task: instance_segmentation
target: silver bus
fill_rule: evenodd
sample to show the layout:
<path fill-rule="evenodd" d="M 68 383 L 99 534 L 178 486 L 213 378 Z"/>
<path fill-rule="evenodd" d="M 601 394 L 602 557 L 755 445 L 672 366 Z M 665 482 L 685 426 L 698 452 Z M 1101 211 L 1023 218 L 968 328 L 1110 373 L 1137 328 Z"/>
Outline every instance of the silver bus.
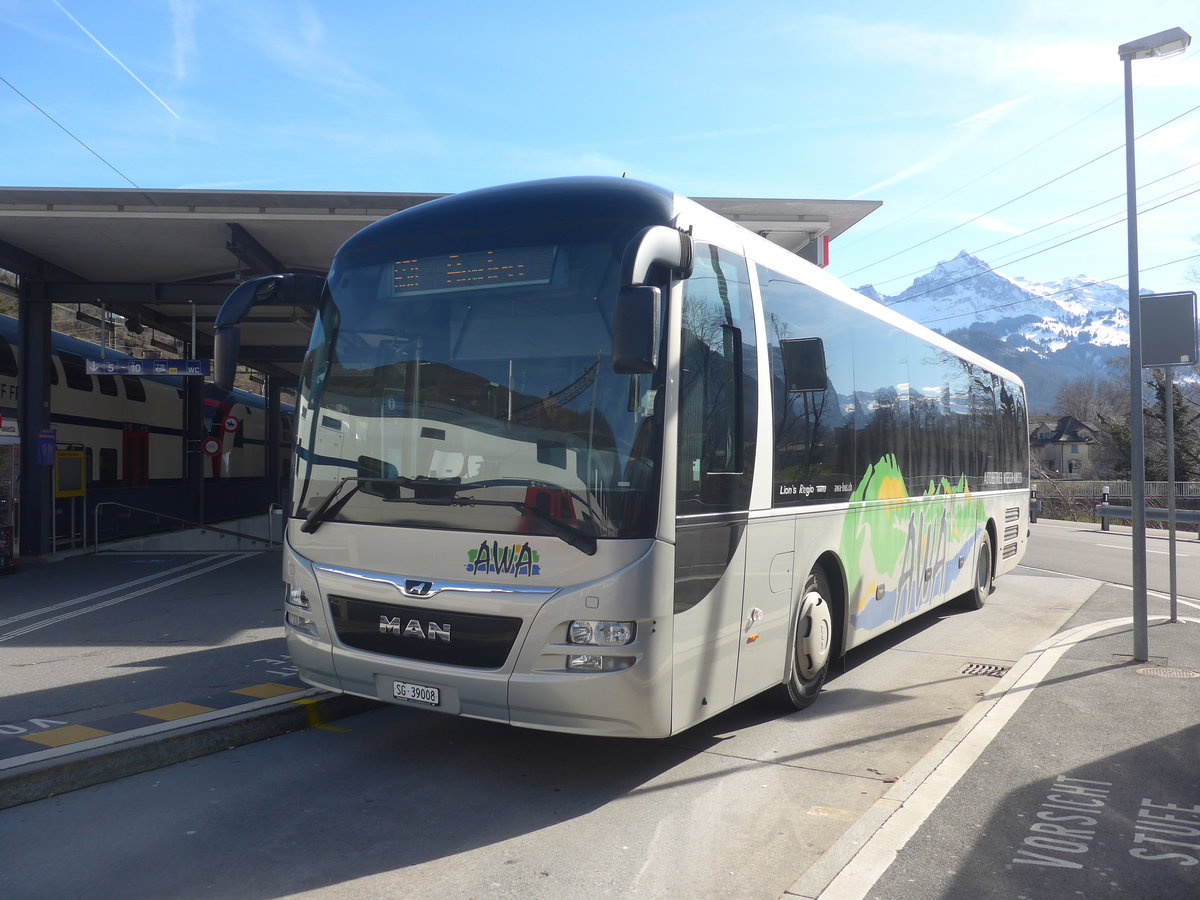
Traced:
<path fill-rule="evenodd" d="M 678 194 L 629 179 L 571 177 L 470 191 L 415 206 L 365 227 L 338 250 L 327 277 L 282 275 L 247 282 L 230 295 L 217 322 L 217 380 L 231 377 L 240 320 L 256 302 L 312 303 L 318 311 L 300 380 L 284 559 L 287 642 L 303 679 L 315 686 L 414 707 L 549 730 L 614 736 L 660 737 L 678 733 L 752 696 L 770 692 L 788 709 L 805 708 L 820 692 L 832 662 L 851 648 L 948 600 L 982 606 L 996 577 L 1018 565 L 1028 537 L 1028 450 L 1024 390 L 1017 376 L 842 285 L 828 273 Z"/>

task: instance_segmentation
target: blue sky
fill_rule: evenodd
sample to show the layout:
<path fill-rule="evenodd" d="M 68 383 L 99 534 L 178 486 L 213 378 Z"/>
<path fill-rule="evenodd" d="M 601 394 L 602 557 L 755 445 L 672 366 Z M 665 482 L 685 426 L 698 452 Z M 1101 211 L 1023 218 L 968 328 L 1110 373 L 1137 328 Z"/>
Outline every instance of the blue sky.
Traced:
<path fill-rule="evenodd" d="M 0 184 L 42 186 L 447 192 L 548 176 L 623 173 L 694 196 L 872 199 L 885 205 L 832 245 L 833 271 L 854 287 L 873 282 L 883 293 L 897 294 L 936 263 L 969 249 L 1007 275 L 1045 281 L 1079 274 L 1125 282 L 1123 83 L 1117 45 L 1177 25 L 1200 37 L 1200 5 L 1189 2 L 1087 0 L 893 3 L 723 2 L 430 2 L 347 0 L 0 0 L 0 118 Z M 1137 144 L 1141 286 L 1156 292 L 1198 288 L 1200 269 L 1200 255 L 1200 192 L 1200 142 L 1200 49 L 1179 57 L 1134 63 Z"/>

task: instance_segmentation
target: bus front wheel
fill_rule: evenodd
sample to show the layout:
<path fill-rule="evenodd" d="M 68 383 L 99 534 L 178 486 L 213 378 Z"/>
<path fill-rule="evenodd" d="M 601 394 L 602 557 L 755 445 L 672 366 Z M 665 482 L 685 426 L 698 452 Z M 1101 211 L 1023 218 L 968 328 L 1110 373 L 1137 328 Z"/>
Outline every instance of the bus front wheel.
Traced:
<path fill-rule="evenodd" d="M 776 689 L 776 696 L 786 706 L 797 710 L 806 708 L 815 700 L 826 678 L 834 644 L 834 618 L 830 603 L 831 593 L 827 579 L 821 569 L 814 569 L 807 577 L 798 610 L 789 663 L 787 680 Z"/>

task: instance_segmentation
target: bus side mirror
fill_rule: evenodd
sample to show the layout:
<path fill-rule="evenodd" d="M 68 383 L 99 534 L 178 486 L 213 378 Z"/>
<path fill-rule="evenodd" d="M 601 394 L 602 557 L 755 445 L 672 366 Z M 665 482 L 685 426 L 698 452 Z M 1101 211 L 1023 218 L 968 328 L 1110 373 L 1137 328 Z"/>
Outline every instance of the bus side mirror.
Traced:
<path fill-rule="evenodd" d="M 240 330 L 235 324 L 216 328 L 214 332 L 214 345 L 213 380 L 217 387 L 225 392 L 233 389 L 240 348 Z"/>
<path fill-rule="evenodd" d="M 828 379 L 822 339 L 818 338 L 784 339 L 780 343 L 786 391 L 790 393 L 803 392 L 821 393 L 826 390 Z"/>
<path fill-rule="evenodd" d="M 232 390 L 240 349 L 240 324 L 254 307 L 260 305 L 317 306 L 325 283 L 324 276 L 309 274 L 292 274 L 288 273 L 260 277 L 239 284 L 226 298 L 216 317 L 214 325 L 214 355 L 213 378 L 217 386 L 223 390 Z"/>
<path fill-rule="evenodd" d="M 659 340 L 659 324 L 661 320 L 661 291 L 659 287 L 641 285 L 622 288 L 618 294 L 613 323 L 613 371 L 618 374 L 647 374 L 656 371 Z"/>
<path fill-rule="evenodd" d="M 613 370 L 618 374 L 642 374 L 655 372 L 658 361 L 657 356 L 660 339 L 662 291 L 659 287 L 647 284 L 653 267 L 668 269 L 678 279 L 690 278 L 693 267 L 693 243 L 689 233 L 663 225 L 645 227 L 625 248 L 621 264 L 621 280 L 613 320 Z"/>

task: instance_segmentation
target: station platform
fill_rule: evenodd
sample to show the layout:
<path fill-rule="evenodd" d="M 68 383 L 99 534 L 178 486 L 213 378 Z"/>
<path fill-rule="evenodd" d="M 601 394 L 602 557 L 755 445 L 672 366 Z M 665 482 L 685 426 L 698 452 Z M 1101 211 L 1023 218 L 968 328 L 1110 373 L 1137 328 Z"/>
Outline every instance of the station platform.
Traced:
<path fill-rule="evenodd" d="M 54 560 L 19 565 L 0 579 L 0 644 L 4 673 L 0 702 L 0 809 L 316 724 L 371 706 L 302 685 L 288 657 L 281 627 L 283 598 L 278 543 L 231 539 L 228 528 L 177 532 L 160 538 L 161 549 L 151 550 L 152 538 L 106 546 L 98 553 L 64 554 Z"/>

